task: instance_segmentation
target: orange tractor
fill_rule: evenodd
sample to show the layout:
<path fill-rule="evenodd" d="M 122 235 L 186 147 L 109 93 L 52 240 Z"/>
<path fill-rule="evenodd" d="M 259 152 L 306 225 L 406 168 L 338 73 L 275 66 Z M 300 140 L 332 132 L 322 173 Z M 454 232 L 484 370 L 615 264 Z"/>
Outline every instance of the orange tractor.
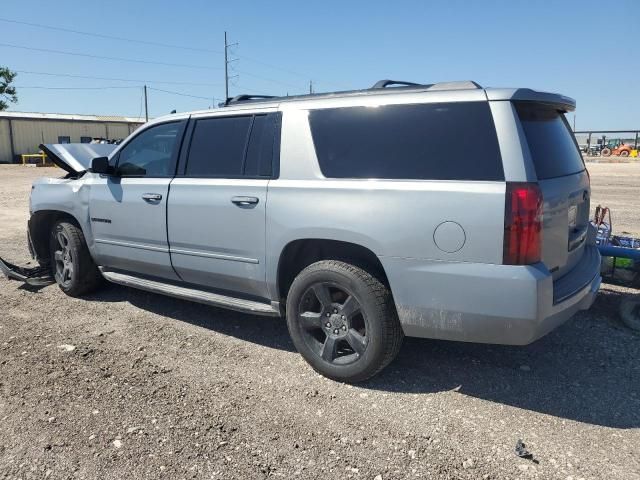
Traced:
<path fill-rule="evenodd" d="M 612 155 L 624 157 L 627 157 L 631 154 L 632 146 L 624 143 L 620 138 L 615 140 L 609 140 L 606 145 L 602 148 L 601 153 L 602 156 L 608 157 Z"/>

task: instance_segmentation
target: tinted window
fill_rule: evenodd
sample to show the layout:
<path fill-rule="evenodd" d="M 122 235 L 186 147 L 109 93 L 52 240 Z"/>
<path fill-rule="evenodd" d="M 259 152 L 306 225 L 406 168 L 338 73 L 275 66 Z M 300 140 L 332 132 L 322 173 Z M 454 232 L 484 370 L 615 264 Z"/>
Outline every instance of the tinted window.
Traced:
<path fill-rule="evenodd" d="M 58 136 L 58 143 L 61 144 L 69 144 L 70 142 L 70 137 L 68 136 Z"/>
<path fill-rule="evenodd" d="M 243 163 L 252 119 L 251 115 L 240 117 L 222 117 L 197 120 L 193 133 L 186 168 L 186 175 L 191 176 L 214 177 L 237 177 L 242 175 L 243 169 Z"/>
<path fill-rule="evenodd" d="M 520 103 L 515 105 L 527 140 L 538 179 L 545 179 L 568 175 L 583 171 L 585 167 L 573 135 L 563 114 L 549 107 L 541 105 Z"/>
<path fill-rule="evenodd" d="M 261 115 L 255 117 L 251 131 L 250 139 L 247 151 L 244 174 L 247 176 L 271 176 L 272 172 L 272 167 L 274 140 L 275 115 Z"/>
<path fill-rule="evenodd" d="M 160 177 L 174 175 L 172 157 L 177 144 L 179 134 L 182 130 L 182 123 L 175 122 L 158 125 L 144 130 L 123 147 L 118 156 L 118 172 L 124 176 L 137 176 Z"/>
<path fill-rule="evenodd" d="M 310 122 L 314 141 L 322 172 L 326 177 L 341 178 L 429 179 L 448 180 L 503 180 L 504 176 L 497 138 L 489 107 L 486 102 L 407 105 L 396 105 L 377 107 L 357 107 L 317 110 L 310 112 Z"/>

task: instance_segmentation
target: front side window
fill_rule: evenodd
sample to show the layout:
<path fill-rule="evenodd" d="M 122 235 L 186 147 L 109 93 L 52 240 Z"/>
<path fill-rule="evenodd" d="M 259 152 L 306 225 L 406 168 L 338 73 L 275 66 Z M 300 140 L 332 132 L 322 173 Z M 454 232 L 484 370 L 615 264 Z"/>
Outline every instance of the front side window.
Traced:
<path fill-rule="evenodd" d="M 174 172 L 174 154 L 183 126 L 182 122 L 172 122 L 150 127 L 138 135 L 125 145 L 118 155 L 118 164 L 117 169 L 120 176 L 158 177 L 172 176 Z"/>
<path fill-rule="evenodd" d="M 311 110 L 309 117 L 312 134 L 321 170 L 324 176 L 332 178 L 371 178 L 384 179 L 504 181 L 502 161 L 493 119 L 487 102 L 457 102 L 448 103 L 393 105 L 374 107 L 352 107 Z"/>
<path fill-rule="evenodd" d="M 67 144 L 71 143 L 70 140 L 70 136 L 58 136 L 58 143 L 61 144 Z"/>

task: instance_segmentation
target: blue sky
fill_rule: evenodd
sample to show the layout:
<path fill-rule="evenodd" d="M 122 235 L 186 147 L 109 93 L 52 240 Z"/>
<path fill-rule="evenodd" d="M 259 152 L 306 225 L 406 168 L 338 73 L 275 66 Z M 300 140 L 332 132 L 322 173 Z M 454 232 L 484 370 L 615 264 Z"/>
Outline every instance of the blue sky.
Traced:
<path fill-rule="evenodd" d="M 637 0 L 583 1 L 387 1 L 209 1 L 203 0 L 157 1 L 113 0 L 101 3 L 76 0 L 42 1 L 25 0 L 3 3 L 0 18 L 41 24 L 167 44 L 202 48 L 212 51 L 196 51 L 87 36 L 0 21 L 0 44 L 195 66 L 191 68 L 90 58 L 0 46 L 0 64 L 21 72 L 40 72 L 137 80 L 133 82 L 72 78 L 19 73 L 16 86 L 48 88 L 19 88 L 19 103 L 10 110 L 22 111 L 137 115 L 141 114 L 141 85 L 201 97 L 194 98 L 153 90 L 148 91 L 150 116 L 208 107 L 223 97 L 223 33 L 226 29 L 240 59 L 232 63 L 239 77 L 233 80 L 230 93 L 296 94 L 306 92 L 312 79 L 317 91 L 368 87 L 382 77 L 429 83 L 470 78 L 485 86 L 524 87 L 560 92 L 577 99 L 576 129 L 609 129 L 640 128 L 640 65 L 637 48 L 640 43 L 640 30 L 630 25 L 640 12 Z M 129 87 L 91 90 L 57 90 L 52 87 Z"/>

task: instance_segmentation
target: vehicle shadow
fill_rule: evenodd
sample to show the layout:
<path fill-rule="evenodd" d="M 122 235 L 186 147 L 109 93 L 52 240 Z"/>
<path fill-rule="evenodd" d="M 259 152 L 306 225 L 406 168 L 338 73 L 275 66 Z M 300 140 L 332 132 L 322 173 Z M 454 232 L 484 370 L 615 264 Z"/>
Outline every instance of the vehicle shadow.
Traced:
<path fill-rule="evenodd" d="M 431 393 L 454 390 L 461 394 L 580 422 L 623 429 L 640 427 L 640 337 L 617 321 L 617 307 L 625 292 L 604 287 L 590 311 L 581 313 L 569 322 L 533 344 L 521 347 L 476 344 L 407 338 L 397 359 L 377 376 L 359 386 L 373 390 L 412 394 Z M 87 299 L 97 301 L 127 301 L 142 309 L 271 348 L 294 351 L 283 319 L 247 315 L 113 285 Z"/>
<path fill-rule="evenodd" d="M 119 302 L 126 301 L 139 308 L 156 314 L 204 328 L 226 335 L 264 346 L 291 352 L 295 351 L 285 323 L 282 318 L 253 315 L 213 307 L 193 302 L 125 287 L 113 284 L 107 284 L 101 290 L 84 298 L 89 301 L 108 302 Z"/>
<path fill-rule="evenodd" d="M 640 336 L 624 326 L 617 318 L 618 305 L 625 293 L 604 287 L 590 311 L 580 313 L 566 324 L 531 345 L 520 347 L 474 344 L 428 340 L 406 339 L 401 353 L 393 364 L 365 386 L 371 389 L 407 393 L 420 393 L 456 390 L 461 394 L 567 419 L 591 424 L 623 429 L 640 427 Z"/>

